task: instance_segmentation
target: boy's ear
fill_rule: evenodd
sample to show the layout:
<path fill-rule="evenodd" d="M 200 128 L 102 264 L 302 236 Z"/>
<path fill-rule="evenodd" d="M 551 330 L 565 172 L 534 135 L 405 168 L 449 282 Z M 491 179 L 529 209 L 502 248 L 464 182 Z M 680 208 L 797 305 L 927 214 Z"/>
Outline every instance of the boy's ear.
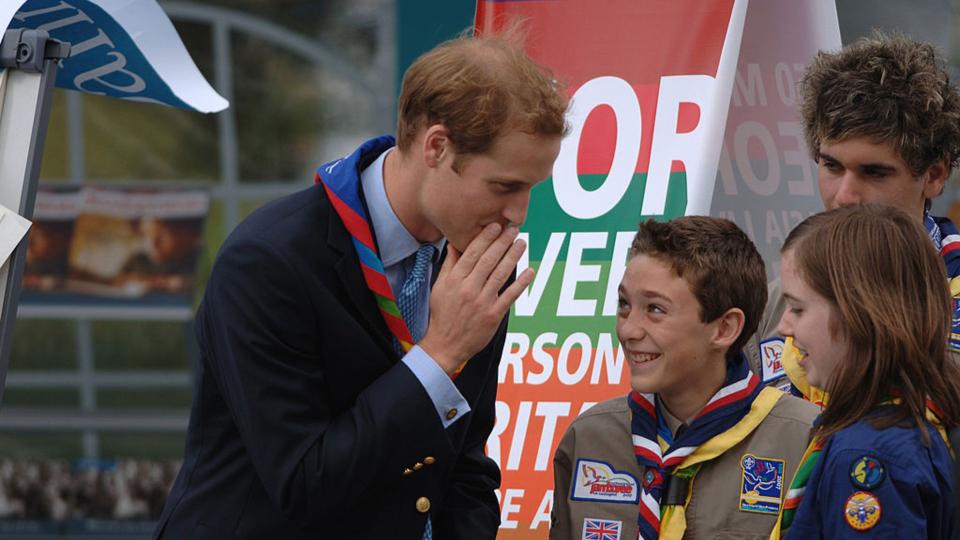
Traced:
<path fill-rule="evenodd" d="M 728 349 L 737 339 L 743 330 L 745 322 L 745 316 L 743 311 L 739 308 L 730 308 L 712 323 L 714 327 L 712 339 L 712 343 L 719 348 Z"/>

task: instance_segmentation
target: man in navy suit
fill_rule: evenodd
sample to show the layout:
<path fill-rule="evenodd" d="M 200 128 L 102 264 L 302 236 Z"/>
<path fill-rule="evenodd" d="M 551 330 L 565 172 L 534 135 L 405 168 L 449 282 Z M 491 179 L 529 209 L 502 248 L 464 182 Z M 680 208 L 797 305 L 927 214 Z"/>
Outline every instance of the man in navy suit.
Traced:
<path fill-rule="evenodd" d="M 498 502 L 499 470 L 483 451 L 493 425 L 498 367 L 510 305 L 533 278 L 530 268 L 511 279 L 525 246 L 517 237 L 517 227 L 524 221 L 532 187 L 550 176 L 565 129 L 566 101 L 549 74 L 508 41 L 492 36 L 446 42 L 418 59 L 406 73 L 401 91 L 397 140 L 385 136 L 367 142 L 349 156 L 320 167 L 316 186 L 265 205 L 242 222 L 221 247 L 196 322 L 201 359 L 182 468 L 166 504 L 154 537 L 178 539 L 209 538 L 277 539 L 322 538 L 494 538 L 499 524 Z"/>

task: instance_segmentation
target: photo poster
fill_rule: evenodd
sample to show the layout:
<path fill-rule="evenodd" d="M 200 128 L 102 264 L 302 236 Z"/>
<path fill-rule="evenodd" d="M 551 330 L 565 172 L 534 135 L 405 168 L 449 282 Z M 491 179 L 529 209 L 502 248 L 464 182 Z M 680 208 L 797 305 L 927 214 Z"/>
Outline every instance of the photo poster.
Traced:
<path fill-rule="evenodd" d="M 520 19 L 526 33 L 525 47 L 533 59 L 550 68 L 572 98 L 568 119 L 571 131 L 564 140 L 551 178 L 534 189 L 527 218 L 521 232 L 529 247 L 517 270 L 530 266 L 538 271 L 532 284 L 514 305 L 500 367 L 496 422 L 486 452 L 502 470 L 500 540 L 547 539 L 553 495 L 552 453 L 571 421 L 597 402 L 628 395 L 628 371 L 615 331 L 618 286 L 638 223 L 649 218 L 665 220 L 684 215 L 713 215 L 731 218 L 757 242 L 772 277 L 782 236 L 802 218 L 821 209 L 815 183 L 816 168 L 805 149 L 797 111 L 796 85 L 803 68 L 818 50 L 840 48 L 836 10 L 831 1 L 813 2 L 722 0 L 706 3 L 695 0 L 615 0 L 599 3 L 505 1 L 479 0 L 475 22 L 478 32 L 494 31 Z"/>
<path fill-rule="evenodd" d="M 23 280 L 22 303 L 164 306 L 192 305 L 197 266 L 202 249 L 204 224 L 209 208 L 209 195 L 205 190 L 99 187 L 43 186 L 38 193 Z"/>

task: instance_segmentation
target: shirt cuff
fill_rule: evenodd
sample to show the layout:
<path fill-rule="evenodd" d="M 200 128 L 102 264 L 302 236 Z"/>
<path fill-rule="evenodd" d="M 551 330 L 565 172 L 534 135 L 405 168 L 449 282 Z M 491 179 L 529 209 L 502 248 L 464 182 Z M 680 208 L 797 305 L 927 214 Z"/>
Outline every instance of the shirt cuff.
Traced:
<path fill-rule="evenodd" d="M 420 346 L 415 346 L 401 359 L 421 383 L 433 402 L 444 428 L 448 427 L 470 411 L 470 407 L 449 376 Z"/>

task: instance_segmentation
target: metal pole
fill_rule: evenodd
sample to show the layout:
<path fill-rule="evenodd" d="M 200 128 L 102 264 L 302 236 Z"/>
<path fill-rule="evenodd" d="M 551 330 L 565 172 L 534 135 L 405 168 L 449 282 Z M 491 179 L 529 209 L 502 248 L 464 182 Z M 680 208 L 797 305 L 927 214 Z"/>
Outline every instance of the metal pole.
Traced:
<path fill-rule="evenodd" d="M 69 56 L 70 46 L 49 38 L 47 31 L 18 29 L 5 31 L 0 42 L 0 66 L 6 69 L 6 78 L 0 118 L 0 204 L 17 212 L 28 219 L 32 218 L 43 148 L 48 122 L 51 99 L 58 61 Z M 8 260 L 0 268 L 0 283 L 2 287 L 2 307 L 0 311 L 0 403 L 7 370 L 27 245 L 26 235 Z"/>

